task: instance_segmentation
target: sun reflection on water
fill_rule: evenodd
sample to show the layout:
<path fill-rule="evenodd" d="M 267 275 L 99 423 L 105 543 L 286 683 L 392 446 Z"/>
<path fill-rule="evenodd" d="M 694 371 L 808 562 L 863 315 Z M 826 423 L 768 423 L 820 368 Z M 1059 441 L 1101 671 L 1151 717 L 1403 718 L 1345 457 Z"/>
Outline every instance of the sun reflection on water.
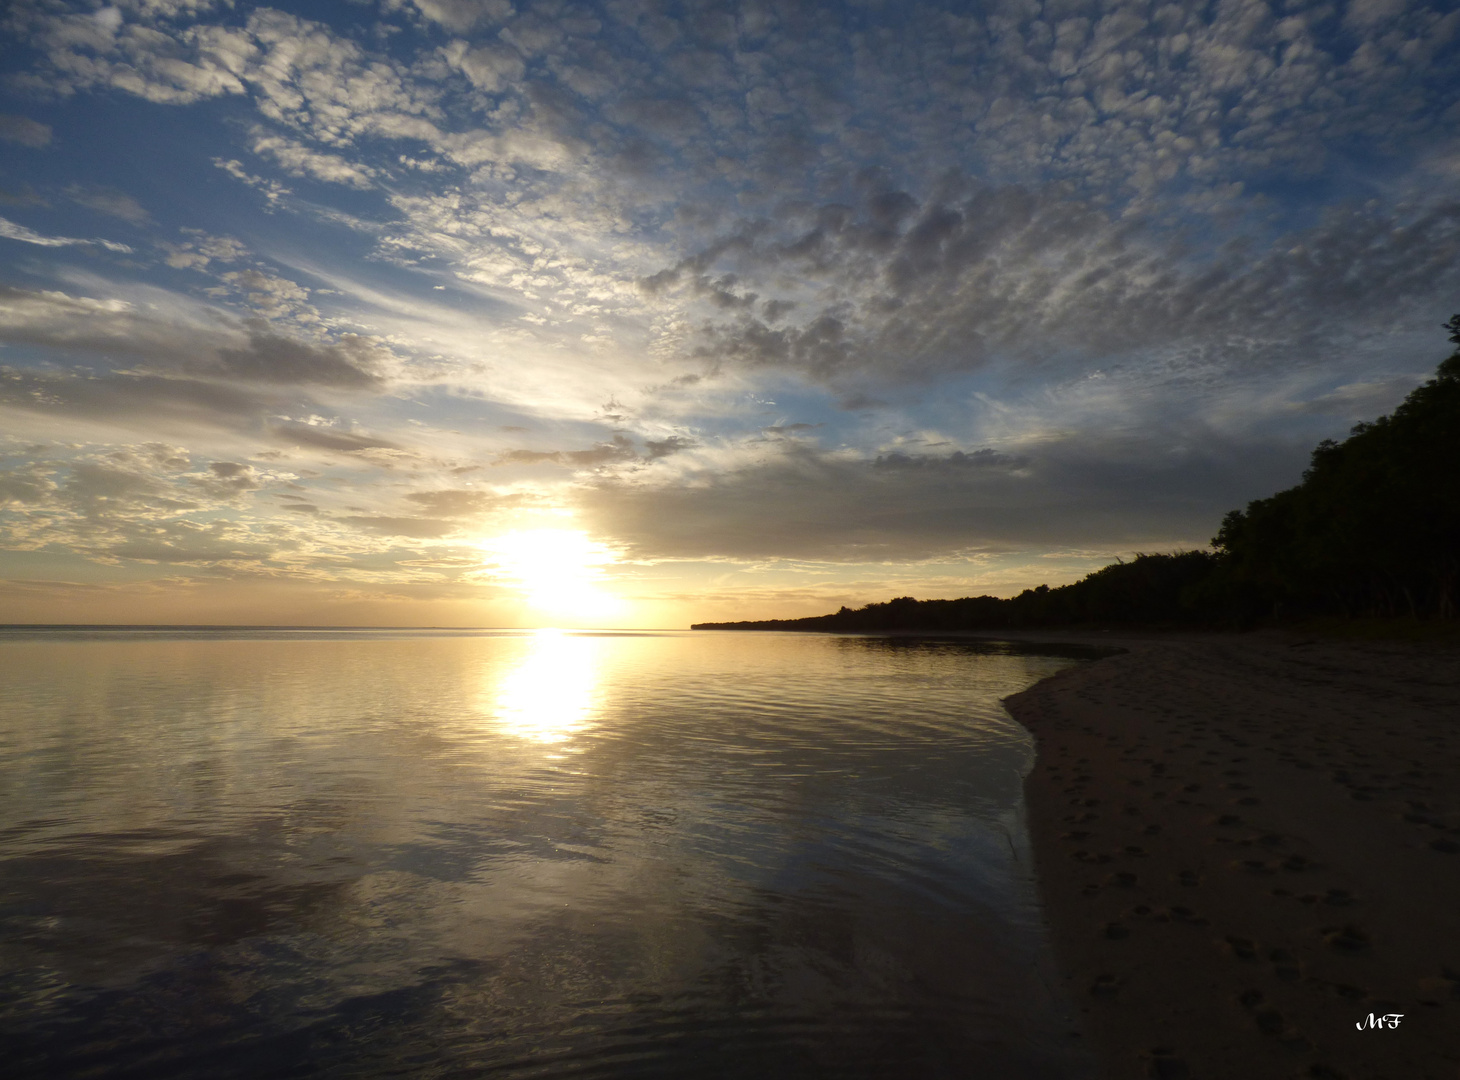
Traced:
<path fill-rule="evenodd" d="M 497 682 L 489 709 L 501 732 L 520 739 L 545 744 L 560 744 L 593 726 L 592 720 L 598 706 L 597 640 L 545 629 L 534 633 L 523 657 Z"/>

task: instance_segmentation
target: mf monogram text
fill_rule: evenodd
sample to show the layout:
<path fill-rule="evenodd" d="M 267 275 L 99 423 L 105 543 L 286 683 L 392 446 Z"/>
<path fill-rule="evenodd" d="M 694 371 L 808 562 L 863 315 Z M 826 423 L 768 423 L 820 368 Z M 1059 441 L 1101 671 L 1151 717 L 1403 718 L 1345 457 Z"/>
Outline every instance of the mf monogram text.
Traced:
<path fill-rule="evenodd" d="M 1366 1020 L 1356 1023 L 1356 1028 L 1362 1030 L 1366 1028 L 1381 1029 L 1387 1028 L 1392 1029 L 1397 1029 L 1404 1014 L 1388 1014 L 1378 1015 L 1370 1013 Z"/>

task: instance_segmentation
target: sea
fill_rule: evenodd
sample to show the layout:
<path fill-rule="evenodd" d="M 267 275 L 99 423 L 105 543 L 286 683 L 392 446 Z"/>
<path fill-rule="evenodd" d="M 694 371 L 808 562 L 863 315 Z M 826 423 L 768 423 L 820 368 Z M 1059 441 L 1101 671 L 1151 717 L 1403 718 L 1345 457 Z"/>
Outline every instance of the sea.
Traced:
<path fill-rule="evenodd" d="M 1091 1075 L 1071 1003 L 1061 997 L 1043 924 L 1020 798 L 1034 743 L 999 700 L 1094 654 L 1076 647 L 894 637 L 722 632 L 13 628 L 0 634 L 0 1074 L 20 1078 L 418 1077 L 423 1078 L 1065 1078 Z"/>

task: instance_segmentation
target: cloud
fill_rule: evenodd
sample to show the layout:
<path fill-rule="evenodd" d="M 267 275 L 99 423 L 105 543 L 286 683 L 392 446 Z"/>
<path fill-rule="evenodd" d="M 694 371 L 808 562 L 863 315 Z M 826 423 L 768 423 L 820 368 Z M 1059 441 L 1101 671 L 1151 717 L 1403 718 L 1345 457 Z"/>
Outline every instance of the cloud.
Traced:
<path fill-rule="evenodd" d="M 52 141 L 52 127 L 22 116 L 11 114 L 0 114 L 0 140 L 8 141 L 35 148 L 45 147 Z"/>
<path fill-rule="evenodd" d="M 1022 456 L 1003 454 L 989 447 L 969 453 L 957 450 L 946 456 L 925 455 L 896 452 L 880 455 L 873 461 L 873 469 L 904 472 L 916 470 L 931 471 L 951 471 L 992 468 L 1013 469 L 1028 464 L 1028 459 Z"/>
<path fill-rule="evenodd" d="M 438 490 L 408 493 L 405 498 L 421 507 L 425 511 L 436 518 L 455 518 L 476 516 L 494 510 L 520 505 L 526 500 L 522 495 L 501 495 L 494 492 L 470 489 L 444 489 Z"/>
<path fill-rule="evenodd" d="M 345 333 L 334 340 L 305 340 L 282 334 L 257 320 L 241 325 L 204 309 L 169 310 L 157 304 L 139 306 L 120 300 L 101 300 L 62 293 L 0 288 L 0 342 L 48 349 L 79 366 L 73 368 L 10 366 L 0 368 L 0 407 L 34 415 L 100 423 L 141 432 L 230 432 L 247 439 L 263 437 L 289 445 L 329 451 L 400 450 L 397 440 L 329 427 L 266 418 L 321 412 L 314 396 L 324 391 L 357 396 L 381 390 L 394 353 L 371 339 Z M 224 486 L 217 477 L 210 487 L 216 497 Z M 125 358 L 131 367 L 110 372 Z"/>
<path fill-rule="evenodd" d="M 93 561 L 114 565 L 120 560 L 160 564 L 190 565 L 215 577 L 254 573 L 320 581 L 360 575 L 371 581 L 401 573 L 354 566 L 357 556 L 368 560 L 383 549 L 379 536 L 408 536 L 426 540 L 450 534 L 457 526 L 449 522 L 363 513 L 337 518 L 289 491 L 291 517 L 271 515 L 255 496 L 296 484 L 247 462 L 199 459 L 184 447 L 152 442 L 82 450 L 59 446 L 23 462 L 0 465 L 0 543 L 13 550 L 62 549 Z"/>
<path fill-rule="evenodd" d="M 165 260 L 169 266 L 179 269 L 206 270 L 212 261 L 233 262 L 248 254 L 247 248 L 238 240 L 230 237 L 212 236 L 200 230 L 184 228 L 184 232 L 192 234 L 194 239 L 178 244 L 164 242 L 163 247 L 168 253 Z"/>
<path fill-rule="evenodd" d="M 157 5 L 130 12 L 135 20 L 130 22 L 117 6 L 86 13 L 48 11 L 27 5 L 17 10 L 14 23 L 29 29 L 31 44 L 45 55 L 50 69 L 47 76 L 31 80 L 38 88 L 63 96 L 98 87 L 117 89 L 159 104 L 186 105 L 207 98 L 246 91 L 240 76 L 258 48 L 247 36 L 234 29 L 208 25 L 166 29 L 170 16 L 191 14 Z"/>
<path fill-rule="evenodd" d="M 263 414 L 284 404 L 280 400 L 229 385 L 189 378 L 125 375 L 88 376 L 76 373 L 32 372 L 0 366 L 0 407 L 37 414 L 97 421 L 146 432 L 161 426 L 190 428 L 202 427 L 241 430 L 252 428 Z"/>
<path fill-rule="evenodd" d="M 319 311 L 308 303 L 310 291 L 292 280 L 251 268 L 240 271 L 229 271 L 219 275 L 217 279 L 243 293 L 258 312 L 267 319 L 291 318 L 306 323 L 319 322 Z"/>
<path fill-rule="evenodd" d="M 189 478 L 192 484 L 212 499 L 223 501 L 235 500 L 262 487 L 262 482 L 258 473 L 251 465 L 235 462 L 211 462 L 206 472 Z"/>
<path fill-rule="evenodd" d="M 344 517 L 340 520 L 356 527 L 384 535 L 421 539 L 435 539 L 449 535 L 459 528 L 458 523 L 423 518 L 357 515 Z"/>
<path fill-rule="evenodd" d="M 134 225 L 145 225 L 151 220 L 150 215 L 134 197 L 110 188 L 73 185 L 67 188 L 66 194 L 77 204 L 120 219 Z"/>
<path fill-rule="evenodd" d="M 576 468 L 589 468 L 636 460 L 638 456 L 630 439 L 621 435 L 615 435 L 611 441 L 599 444 L 590 449 L 574 451 L 555 450 L 549 451 L 536 451 L 521 449 L 502 452 L 493 462 L 494 465 L 525 465 L 547 463 Z"/>
<path fill-rule="evenodd" d="M 681 436 L 670 436 L 661 440 L 645 440 L 645 446 L 648 459 L 653 460 L 662 458 L 694 448 L 698 445 L 693 439 Z"/>
<path fill-rule="evenodd" d="M 1460 201 L 1445 198 L 1400 208 L 1334 207 L 1313 227 L 1276 238 L 1265 251 L 1240 240 L 1209 254 L 1195 255 L 1182 239 L 1138 217 L 1115 217 L 1061 188 L 995 187 L 950 176 L 921 201 L 907 195 L 890 214 L 875 195 L 856 205 L 832 204 L 800 210 L 777 227 L 718 240 L 659 275 L 660 282 L 682 280 L 688 266 L 732 270 L 742 287 L 790 278 L 836 299 L 803 306 L 803 318 L 773 327 L 745 310 L 726 317 L 709 309 L 699 323 L 697 353 L 715 364 L 790 370 L 834 386 L 855 378 L 924 379 L 950 372 L 976 370 L 995 360 L 1045 362 L 1165 349 L 1202 349 L 1211 360 L 1250 367 L 1290 357 L 1294 346 L 1403 324 L 1460 288 Z"/>
<path fill-rule="evenodd" d="M 20 510 L 0 517 L 0 537 L 11 548 L 61 547 L 91 559 L 114 563 L 118 558 L 159 563 L 211 563 L 265 560 L 279 550 L 281 538 L 265 538 L 236 520 L 197 521 L 195 515 L 218 511 L 260 485 L 251 467 L 234 463 L 217 463 L 223 467 L 196 472 L 186 449 L 151 441 L 67 458 L 39 458 L 0 474 L 0 490 L 23 489 Z"/>
<path fill-rule="evenodd" d="M 262 191 L 269 206 L 273 207 L 281 204 L 293 191 L 277 181 L 249 173 L 240 162 L 235 159 L 212 158 L 212 164 L 249 186 Z"/>
<path fill-rule="evenodd" d="M 1345 24 L 1361 32 L 1370 31 L 1378 25 L 1402 14 L 1408 6 L 1404 0 L 1350 0 L 1345 12 L 1344 19 Z"/>
<path fill-rule="evenodd" d="M 310 384 L 358 389 L 378 388 L 383 380 L 378 370 L 393 356 L 388 349 L 359 335 L 343 334 L 337 341 L 325 344 L 308 343 L 277 334 L 260 321 L 251 326 L 246 347 L 218 349 L 218 363 L 200 368 L 226 378 L 272 384 Z"/>
<path fill-rule="evenodd" d="M 1344 62 L 1332 19 L 1303 4 L 1280 20 L 1236 4 L 1211 10 L 1171 4 L 1149 19 L 1076 1 L 1054 22 L 1020 8 L 954 14 L 928 4 L 910 8 L 895 34 L 859 34 L 852 46 L 838 16 L 790 20 L 804 48 L 793 66 L 761 40 L 763 20 L 616 12 L 611 17 L 442 0 L 415 6 L 423 17 L 464 34 L 412 66 L 308 20 L 260 8 L 241 26 L 170 24 L 132 10 L 115 26 L 90 16 L 35 16 L 28 25 L 66 90 L 101 82 L 153 96 L 167 61 L 229 73 L 207 93 L 246 92 L 277 131 L 256 127 L 252 146 L 291 173 L 365 189 L 386 179 L 384 160 L 363 150 L 365 139 L 408 141 L 412 160 L 476 170 L 477 181 L 430 194 L 393 194 L 405 221 L 388 228 L 381 247 L 398 258 L 448 257 L 467 278 L 532 299 L 556 293 L 585 311 L 638 315 L 621 286 L 634 275 L 658 289 L 665 275 L 626 273 L 653 245 L 626 245 L 627 223 L 723 221 L 731 204 L 711 193 L 728 183 L 756 213 L 820 212 L 812 227 L 755 241 L 752 219 L 726 248 L 694 252 L 675 272 L 691 303 L 666 320 L 680 335 L 686 307 L 712 308 L 700 345 L 706 357 L 795 368 L 827 381 L 865 364 L 868 353 L 907 354 L 906 371 L 966 368 L 992 352 L 1041 340 L 1086 342 L 1071 322 L 1101 322 L 1094 349 L 1131 348 L 1120 313 L 1101 319 L 1099 300 L 1127 300 L 1170 269 L 1196 283 L 1207 270 L 1138 246 L 1180 248 L 1185 238 L 1122 233 L 1125 222 L 1155 221 L 1151 192 L 1175 184 L 1188 205 L 1230 206 L 1252 175 L 1279 167 L 1302 175 L 1345 137 L 1418 141 L 1439 122 L 1447 91 L 1413 73 L 1455 52 L 1454 19 L 1416 3 L 1383 14 L 1386 33 Z M 938 189 L 937 176 L 988 176 L 977 199 Z M 220 157 L 216 163 L 278 201 L 287 190 Z M 871 178 L 870 163 L 906 161 L 913 147 L 918 165 Z M 747 254 L 750 275 L 706 271 Z M 591 237 L 616 236 L 613 260 Z M 807 193 L 840 189 L 817 209 Z M 852 287 L 843 305 L 814 300 Z"/>
<path fill-rule="evenodd" d="M 541 169 L 581 162 L 590 125 L 601 149 L 599 192 L 626 178 L 693 190 L 717 177 L 762 194 L 806 196 L 806 171 L 830 175 L 914 153 L 927 174 L 958 167 L 1003 183 L 1056 179 L 1138 200 L 1165 186 L 1219 184 L 1272 167 L 1310 174 L 1347 141 L 1367 139 L 1394 145 L 1436 131 L 1452 99 L 1445 81 L 1425 77 L 1456 57 L 1455 13 L 1401 0 L 1355 1 L 1341 24 L 1321 2 L 1288 4 L 1282 17 L 1250 5 L 1169 4 L 1150 15 L 1074 0 L 1056 12 L 1004 3 L 955 13 L 938 4 L 904 5 L 897 17 L 830 10 L 771 18 L 758 12 L 653 12 L 615 5 L 600 13 L 468 0 L 423 0 L 413 6 L 422 17 L 463 36 L 412 66 L 313 22 L 271 9 L 254 10 L 242 26 L 166 17 L 157 7 L 131 8 L 120 22 L 26 6 L 14 27 L 46 59 L 29 81 L 56 94 L 107 86 L 159 102 L 186 104 L 211 96 L 249 94 L 263 116 L 331 149 L 288 144 L 298 169 L 311 174 L 310 155 L 341 158 L 326 170 L 350 184 L 365 183 L 365 165 L 334 152 L 365 135 L 422 141 L 464 165 L 528 160 Z M 440 64 L 466 75 L 471 95 L 508 95 L 504 113 L 478 106 L 480 129 L 447 132 L 443 122 L 457 104 L 439 76 Z"/>
<path fill-rule="evenodd" d="M 0 473 L 0 509 L 9 504 L 37 504 L 46 501 L 55 490 L 55 484 L 46 471 L 35 463 L 29 463 L 23 467 Z"/>
<path fill-rule="evenodd" d="M 778 435 L 796 434 L 806 431 L 814 430 L 826 426 L 820 423 L 815 424 L 803 422 L 778 425 L 761 428 L 764 433 Z"/>
<path fill-rule="evenodd" d="M 474 47 L 461 40 L 455 40 L 442 49 L 442 56 L 450 66 L 465 75 L 474 87 L 492 94 L 523 79 L 526 69 L 521 53 L 506 44 L 492 44 Z"/>
<path fill-rule="evenodd" d="M 1295 404 L 1293 411 L 1310 414 L 1339 416 L 1354 420 L 1371 419 L 1394 408 L 1411 391 L 1423 381 L 1423 375 L 1401 375 L 1386 379 L 1344 384 L 1324 394 Z"/>
<path fill-rule="evenodd" d="M 144 534 L 110 546 L 104 550 L 107 555 L 139 561 L 159 563 L 212 563 L 242 561 L 256 561 L 269 558 L 276 552 L 273 546 L 220 525 L 197 526 L 187 522 L 170 522 L 147 530 Z"/>
<path fill-rule="evenodd" d="M 27 206 L 45 206 L 50 205 L 29 185 L 24 185 L 17 189 L 10 189 L 0 188 L 0 205 Z"/>
<path fill-rule="evenodd" d="M 481 23 L 500 23 L 514 14 L 514 9 L 509 0 L 410 0 L 416 9 L 426 18 L 456 31 L 465 31 Z"/>
<path fill-rule="evenodd" d="M 83 354 L 127 355 L 148 375 L 179 374 L 275 385 L 311 385 L 361 390 L 378 389 L 384 382 L 384 371 L 396 360 L 391 350 L 377 340 L 346 332 L 333 340 L 304 340 L 283 334 L 262 319 L 245 319 L 242 326 L 204 310 L 183 308 L 187 315 L 160 313 L 155 306 L 69 295 L 58 291 L 27 290 L 0 286 L 0 341 L 41 346 Z M 258 274 L 266 284 L 281 280 Z M 272 303 L 277 291 L 262 297 Z M 272 309 L 288 313 L 290 307 Z"/>
<path fill-rule="evenodd" d="M 1208 438 L 1181 455 L 1157 452 L 1162 438 L 1093 440 L 1073 437 L 1046 443 L 1011 468 L 1012 459 L 983 466 L 941 458 L 910 466 L 822 453 L 795 443 L 778 443 L 783 452 L 743 466 L 652 479 L 603 477 L 581 492 L 584 521 L 628 544 L 638 558 L 798 559 L 837 562 L 907 562 L 977 551 L 1008 551 L 1058 545 L 1124 549 L 1206 541 L 1222 514 L 1284 467 L 1297 471 L 1303 456 L 1302 448 L 1253 443 L 1234 464 L 1232 445 Z"/>
<path fill-rule="evenodd" d="M 124 244 L 104 239 L 85 239 L 70 237 L 44 235 L 0 216 L 0 238 L 7 239 L 43 247 L 98 246 L 114 252 L 123 253 L 132 253 L 132 248 Z"/>
<path fill-rule="evenodd" d="M 327 182 L 343 184 L 362 189 L 371 187 L 375 171 L 367 166 L 352 162 L 340 155 L 314 150 L 286 137 L 255 130 L 252 141 L 252 150 L 258 155 L 271 157 L 293 176 L 308 177 Z"/>
<path fill-rule="evenodd" d="M 341 430 L 294 421 L 284 421 L 271 424 L 269 430 L 280 441 L 290 444 L 324 450 L 350 453 L 377 449 L 400 450 L 400 443 L 368 434 Z"/>

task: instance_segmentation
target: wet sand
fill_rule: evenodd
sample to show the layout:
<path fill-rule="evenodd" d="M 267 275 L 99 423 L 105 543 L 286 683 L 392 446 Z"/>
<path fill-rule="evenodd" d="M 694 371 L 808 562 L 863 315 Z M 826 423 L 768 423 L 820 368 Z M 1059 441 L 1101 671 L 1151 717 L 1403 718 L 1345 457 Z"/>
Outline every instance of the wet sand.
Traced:
<path fill-rule="evenodd" d="M 1287 1078 L 1411 1080 L 1460 1077 L 1460 653 L 1452 648 L 1324 641 L 1264 634 L 1099 640 L 1130 651 L 1056 675 L 1004 703 L 1038 740 L 1038 760 L 1026 783 L 1028 818 L 1045 907 L 1066 990 L 1080 1012 L 1084 1034 L 1110 1078 Z M 1369 1015 L 1403 1014 L 1397 1026 L 1367 1027 Z"/>

